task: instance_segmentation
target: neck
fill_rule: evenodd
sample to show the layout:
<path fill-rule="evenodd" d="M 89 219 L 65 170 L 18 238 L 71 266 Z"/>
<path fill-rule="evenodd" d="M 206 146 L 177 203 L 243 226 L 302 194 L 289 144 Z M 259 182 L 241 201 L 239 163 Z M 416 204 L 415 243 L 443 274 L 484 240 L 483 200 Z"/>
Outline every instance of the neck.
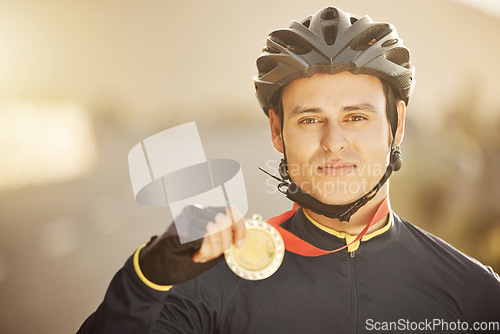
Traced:
<path fill-rule="evenodd" d="M 340 220 L 331 218 L 315 213 L 308 209 L 304 209 L 308 214 L 312 218 L 317 222 L 327 227 L 340 232 L 344 232 L 353 235 L 358 235 L 373 218 L 379 206 L 388 194 L 388 186 L 386 183 L 380 190 L 376 196 L 357 211 L 351 218 L 350 222 L 340 222 Z M 367 233 L 370 233 L 379 229 L 386 225 L 389 217 L 384 217 L 384 218 L 376 222 L 368 229 Z"/>

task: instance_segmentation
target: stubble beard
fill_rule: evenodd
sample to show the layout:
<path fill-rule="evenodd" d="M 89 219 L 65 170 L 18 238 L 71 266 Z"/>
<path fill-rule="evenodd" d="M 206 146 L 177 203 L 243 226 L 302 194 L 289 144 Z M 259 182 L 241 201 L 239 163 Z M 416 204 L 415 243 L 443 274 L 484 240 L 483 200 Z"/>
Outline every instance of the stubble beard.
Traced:
<path fill-rule="evenodd" d="M 325 154 L 316 154 L 306 163 L 302 165 L 298 164 L 292 164 L 288 166 L 290 175 L 292 179 L 301 189 L 321 202 L 330 205 L 344 205 L 354 202 L 372 190 L 382 176 L 385 171 L 385 167 L 378 164 L 373 165 L 365 163 L 358 157 L 344 157 L 338 161 L 356 165 L 352 170 L 345 171 L 340 175 L 330 175 L 321 171 L 318 167 L 327 162 L 335 159 Z"/>

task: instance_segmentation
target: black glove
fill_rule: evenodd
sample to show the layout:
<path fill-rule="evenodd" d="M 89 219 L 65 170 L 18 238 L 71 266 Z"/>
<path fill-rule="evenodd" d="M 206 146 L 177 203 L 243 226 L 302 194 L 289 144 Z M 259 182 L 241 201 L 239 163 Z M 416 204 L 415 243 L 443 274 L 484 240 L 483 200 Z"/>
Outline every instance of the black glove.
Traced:
<path fill-rule="evenodd" d="M 202 244 L 203 238 L 182 244 L 180 242 L 179 237 L 175 223 L 172 223 L 165 233 L 160 237 L 153 237 L 146 247 L 142 249 L 139 255 L 139 265 L 142 272 L 148 280 L 159 285 L 172 285 L 181 283 L 195 277 L 215 265 L 223 259 L 223 255 L 204 263 L 197 263 L 193 262 L 192 257 L 200 248 Z M 187 206 L 178 217 L 175 218 L 176 223 L 188 228 L 187 235 L 203 235 L 209 222 L 214 221 L 215 216 L 219 213 L 226 213 L 226 207 L 212 207 L 203 209 L 193 206 Z"/>

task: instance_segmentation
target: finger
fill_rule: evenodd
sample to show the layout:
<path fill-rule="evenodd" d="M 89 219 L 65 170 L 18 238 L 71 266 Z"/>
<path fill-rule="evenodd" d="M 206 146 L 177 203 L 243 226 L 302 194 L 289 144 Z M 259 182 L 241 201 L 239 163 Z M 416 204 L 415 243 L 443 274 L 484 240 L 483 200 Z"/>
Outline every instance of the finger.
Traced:
<path fill-rule="evenodd" d="M 232 238 L 231 219 L 229 215 L 220 213 L 215 217 L 215 221 L 213 225 L 211 225 L 211 230 L 208 232 L 211 233 L 207 239 L 207 242 L 210 242 L 210 248 L 211 253 L 208 255 L 212 258 L 218 257 L 220 255 L 231 246 Z"/>
<path fill-rule="evenodd" d="M 233 224 L 241 220 L 243 217 L 241 213 L 237 208 L 233 207 L 229 207 L 226 211 L 226 215 L 227 215 L 230 217 Z"/>
<path fill-rule="evenodd" d="M 193 256 L 193 262 L 204 263 L 213 258 L 212 255 L 214 252 L 213 247 L 216 242 L 216 238 L 215 234 L 216 226 L 214 222 L 209 222 L 206 227 L 206 233 L 201 246 L 199 250 Z"/>
<path fill-rule="evenodd" d="M 229 208 L 228 211 L 231 215 L 234 220 L 232 227 L 233 240 L 232 240 L 234 245 L 240 249 L 243 245 L 246 233 L 245 220 L 244 218 L 238 210 L 234 208 Z"/>
<path fill-rule="evenodd" d="M 245 239 L 246 235 L 246 231 L 245 222 L 243 219 L 233 225 L 233 243 L 236 247 L 240 248 L 243 246 Z"/>
<path fill-rule="evenodd" d="M 210 222 L 207 226 L 206 235 L 203 241 L 200 249 L 193 258 L 193 261 L 204 262 L 211 260 L 222 254 L 225 250 L 229 248 L 232 240 L 231 221 L 227 215 L 220 213 L 214 218 L 215 222 Z"/>
<path fill-rule="evenodd" d="M 229 215 L 221 215 L 216 216 L 216 225 L 220 232 L 216 232 L 220 235 L 220 245 L 214 245 L 214 249 L 216 249 L 216 251 L 221 253 L 228 249 L 231 245 L 233 236 L 231 227 L 232 223 Z"/>

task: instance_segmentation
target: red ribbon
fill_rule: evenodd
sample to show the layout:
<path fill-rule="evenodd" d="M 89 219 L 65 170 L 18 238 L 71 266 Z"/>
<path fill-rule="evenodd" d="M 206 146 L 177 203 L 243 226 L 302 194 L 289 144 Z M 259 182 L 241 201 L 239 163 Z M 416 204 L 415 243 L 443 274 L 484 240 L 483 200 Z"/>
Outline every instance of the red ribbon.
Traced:
<path fill-rule="evenodd" d="M 280 225 L 291 217 L 300 206 L 294 204 L 293 209 L 278 216 L 268 219 L 267 222 L 274 226 L 280 233 L 284 241 L 286 250 L 299 255 L 313 257 L 333 253 L 341 250 L 360 240 L 365 235 L 369 228 L 371 226 L 389 214 L 389 204 L 388 197 L 386 197 L 379 206 L 371 221 L 365 226 L 361 233 L 357 236 L 355 240 L 348 244 L 334 250 L 329 251 L 318 248 L 305 241 L 282 227 Z"/>

